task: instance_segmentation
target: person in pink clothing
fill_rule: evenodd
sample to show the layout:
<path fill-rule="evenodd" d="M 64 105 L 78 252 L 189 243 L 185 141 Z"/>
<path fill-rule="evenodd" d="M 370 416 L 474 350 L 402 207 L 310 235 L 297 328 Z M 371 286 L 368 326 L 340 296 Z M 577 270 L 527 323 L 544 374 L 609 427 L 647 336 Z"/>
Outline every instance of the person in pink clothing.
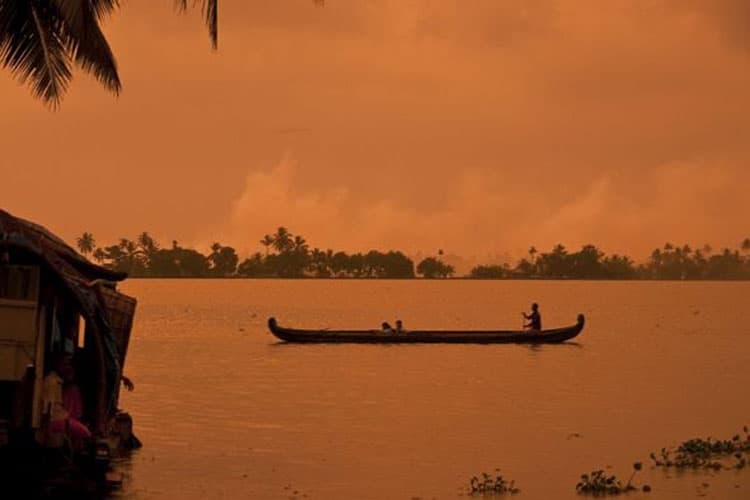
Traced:
<path fill-rule="evenodd" d="M 79 386 L 75 382 L 74 376 L 69 379 L 65 377 L 63 388 L 63 406 L 68 412 L 69 418 L 81 421 L 83 414 L 83 402 Z"/>
<path fill-rule="evenodd" d="M 83 407 L 80 389 L 73 383 L 75 375 L 71 361 L 69 356 L 57 355 L 54 362 L 54 368 L 44 377 L 43 408 L 44 415 L 48 420 L 48 430 L 52 433 L 59 433 L 67 435 L 70 440 L 72 448 L 76 451 L 80 451 L 92 437 L 90 430 L 81 422 Z"/>

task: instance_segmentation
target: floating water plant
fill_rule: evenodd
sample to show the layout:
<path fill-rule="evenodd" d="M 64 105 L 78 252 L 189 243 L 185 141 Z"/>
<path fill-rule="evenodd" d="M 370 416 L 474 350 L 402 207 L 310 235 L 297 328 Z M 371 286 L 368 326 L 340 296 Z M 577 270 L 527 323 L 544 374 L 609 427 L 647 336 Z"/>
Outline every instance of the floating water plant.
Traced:
<path fill-rule="evenodd" d="M 597 496 L 618 495 L 638 490 L 632 483 L 636 473 L 642 469 L 642 463 L 638 462 L 633 464 L 633 471 L 630 478 L 625 485 L 614 475 L 606 475 L 603 470 L 597 470 L 590 473 L 581 475 L 581 480 L 576 486 L 576 491 L 580 494 Z M 644 485 L 641 489 L 645 492 L 650 492 L 652 488 L 648 485 Z"/>
<path fill-rule="evenodd" d="M 508 481 L 500 474 L 500 470 L 496 469 L 494 475 L 484 472 L 479 477 L 475 476 L 470 479 L 469 494 L 473 496 L 483 496 L 508 494 L 513 495 L 520 491 L 515 485 L 515 481 L 512 480 Z"/>
<path fill-rule="evenodd" d="M 710 469 L 717 470 L 730 468 L 735 469 L 743 469 L 749 464 L 745 454 L 750 452 L 750 433 L 748 427 L 744 425 L 743 429 L 744 437 L 738 434 L 729 439 L 698 438 L 689 440 L 672 449 L 662 448 L 657 456 L 653 451 L 649 456 L 657 467 L 684 469 Z M 736 459 L 736 463 L 730 465 L 731 458 Z"/>

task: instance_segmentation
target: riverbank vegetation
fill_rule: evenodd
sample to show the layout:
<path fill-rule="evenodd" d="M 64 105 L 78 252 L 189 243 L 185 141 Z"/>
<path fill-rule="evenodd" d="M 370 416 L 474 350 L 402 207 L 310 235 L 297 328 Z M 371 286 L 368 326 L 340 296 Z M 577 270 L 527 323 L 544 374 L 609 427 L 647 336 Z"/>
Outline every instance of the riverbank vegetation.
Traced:
<path fill-rule="evenodd" d="M 265 235 L 259 242 L 265 249 L 242 260 L 234 248 L 214 242 L 207 254 L 181 246 L 175 241 L 164 247 L 145 231 L 134 239 L 121 238 L 116 244 L 98 246 L 92 233 L 83 233 L 76 241 L 79 251 L 103 266 L 128 273 L 134 277 L 235 277 L 258 278 L 375 278 L 408 279 L 418 277 L 433 279 L 455 277 L 455 268 L 445 262 L 441 251 L 416 263 L 400 250 L 371 250 L 365 253 L 348 253 L 329 249 L 311 248 L 305 238 L 281 226 L 275 233 Z M 465 277 L 475 279 L 575 279 L 720 280 L 750 280 L 750 238 L 746 238 L 737 249 L 726 248 L 716 252 L 707 245 L 699 249 L 669 244 L 654 250 L 647 261 L 637 265 L 628 255 L 607 255 L 594 245 L 585 245 L 578 251 L 569 251 L 564 245 L 557 245 L 547 252 L 538 252 L 534 247 L 514 265 L 477 265 Z"/>

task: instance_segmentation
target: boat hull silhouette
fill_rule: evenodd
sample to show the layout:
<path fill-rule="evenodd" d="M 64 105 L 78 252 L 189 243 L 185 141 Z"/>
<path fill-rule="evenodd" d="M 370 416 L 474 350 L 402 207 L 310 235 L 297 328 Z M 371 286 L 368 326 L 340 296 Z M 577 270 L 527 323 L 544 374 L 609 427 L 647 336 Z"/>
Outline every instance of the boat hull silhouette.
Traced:
<path fill-rule="evenodd" d="M 411 330 L 400 332 L 384 332 L 380 330 L 366 330 L 296 329 L 280 326 L 275 318 L 269 318 L 268 325 L 270 332 L 278 338 L 286 342 L 303 343 L 477 343 L 481 344 L 510 343 L 535 344 L 560 343 L 574 338 L 581 333 L 585 324 L 585 317 L 580 313 L 575 325 L 561 328 L 537 331 L 479 330 Z"/>

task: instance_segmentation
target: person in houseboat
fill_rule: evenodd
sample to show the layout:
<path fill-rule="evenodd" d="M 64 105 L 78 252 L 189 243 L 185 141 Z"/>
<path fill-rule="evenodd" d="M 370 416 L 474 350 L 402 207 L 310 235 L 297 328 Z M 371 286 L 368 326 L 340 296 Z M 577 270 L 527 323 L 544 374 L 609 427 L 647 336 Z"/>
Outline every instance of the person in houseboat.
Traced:
<path fill-rule="evenodd" d="M 80 390 L 74 383 L 75 374 L 70 356 L 60 353 L 55 356 L 52 370 L 45 377 L 43 383 L 43 411 L 47 424 L 47 428 L 50 433 L 67 435 L 74 450 L 78 451 L 82 449 L 91 438 L 92 434 L 86 425 L 81 422 L 83 411 L 83 405 Z"/>
<path fill-rule="evenodd" d="M 403 327 L 403 322 L 401 321 L 403 320 L 397 319 L 395 323 L 395 332 L 398 333 L 404 333 L 405 331 Z"/>
<path fill-rule="evenodd" d="M 542 329 L 541 315 L 539 311 L 539 307 L 537 303 L 533 303 L 531 306 L 531 313 L 529 314 L 522 313 L 525 319 L 529 321 L 529 323 L 524 325 L 525 329 L 538 331 Z"/>
<path fill-rule="evenodd" d="M 384 333 L 393 333 L 394 331 L 390 324 L 387 322 L 383 322 L 381 326 L 381 331 Z"/>

